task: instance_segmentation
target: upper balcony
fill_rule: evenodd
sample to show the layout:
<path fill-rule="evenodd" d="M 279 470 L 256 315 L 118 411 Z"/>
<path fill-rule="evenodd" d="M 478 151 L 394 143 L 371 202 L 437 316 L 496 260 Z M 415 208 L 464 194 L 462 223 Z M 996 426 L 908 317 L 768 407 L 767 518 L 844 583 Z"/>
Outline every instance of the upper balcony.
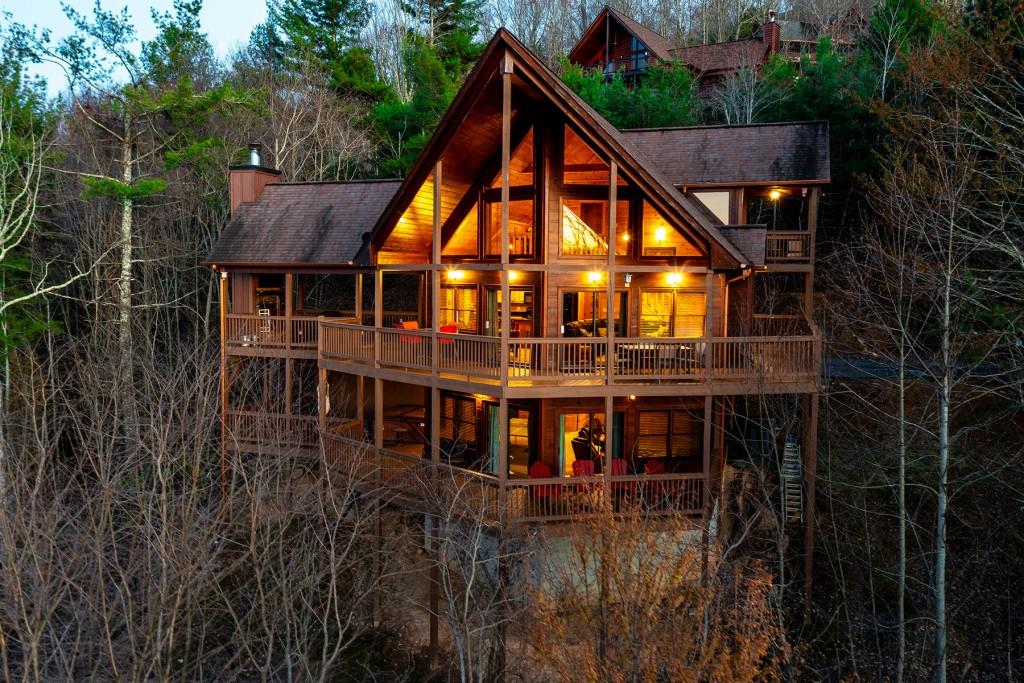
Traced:
<path fill-rule="evenodd" d="M 320 319 L 318 357 L 322 366 L 339 371 L 369 375 L 405 372 L 405 382 L 434 378 L 512 389 L 507 393 L 529 395 L 541 390 L 568 386 L 624 385 L 648 390 L 643 393 L 683 392 L 685 386 L 693 386 L 696 393 L 708 393 L 707 385 L 719 385 L 724 393 L 768 393 L 784 391 L 816 390 L 819 381 L 822 345 L 816 332 L 770 336 L 676 338 L 656 337 L 584 338 L 511 338 L 504 347 L 501 338 L 426 330 L 405 330 L 382 328 Z"/>

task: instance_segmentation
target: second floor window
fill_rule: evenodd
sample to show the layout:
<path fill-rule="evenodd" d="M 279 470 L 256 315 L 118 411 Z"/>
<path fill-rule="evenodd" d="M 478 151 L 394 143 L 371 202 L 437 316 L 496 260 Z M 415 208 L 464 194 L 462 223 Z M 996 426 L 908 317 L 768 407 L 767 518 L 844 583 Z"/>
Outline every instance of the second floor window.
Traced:
<path fill-rule="evenodd" d="M 478 329 L 478 312 L 479 308 L 478 291 L 477 286 L 442 286 L 440 292 L 440 303 L 439 310 L 440 316 L 439 325 L 458 324 L 460 332 L 476 333 Z"/>
<path fill-rule="evenodd" d="M 704 336 L 706 308 L 705 292 L 700 291 L 656 290 L 643 290 L 640 296 L 640 316 L 639 323 L 641 336 L 654 337 L 699 338 Z"/>

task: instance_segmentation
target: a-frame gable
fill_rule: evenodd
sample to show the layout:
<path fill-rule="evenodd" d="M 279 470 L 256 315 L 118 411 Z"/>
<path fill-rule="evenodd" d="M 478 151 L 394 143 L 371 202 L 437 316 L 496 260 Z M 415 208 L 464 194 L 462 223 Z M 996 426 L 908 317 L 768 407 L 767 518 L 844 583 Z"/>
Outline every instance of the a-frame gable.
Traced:
<path fill-rule="evenodd" d="M 507 30 L 500 28 L 487 47 L 400 188 L 374 228 L 370 240 L 372 248 L 379 250 L 391 234 L 402 215 L 408 208 L 455 137 L 467 126 L 478 126 L 484 136 L 488 119 L 493 126 L 494 106 L 487 106 L 487 93 L 495 94 L 495 87 L 499 82 L 499 64 L 507 53 L 511 58 L 516 78 L 530 87 L 533 96 L 559 111 L 570 125 L 600 154 L 618 165 L 623 176 L 636 185 L 658 211 L 681 230 L 693 243 L 707 245 L 713 267 L 734 268 L 744 263 L 745 258 L 717 229 L 718 221 L 698 203 L 682 194 L 645 159 L 622 134 L 587 104 Z M 476 166 L 463 171 L 466 190 L 482 171 L 489 155 Z M 458 204 L 449 208 L 448 214 L 455 222 L 462 218 L 456 215 L 472 200 L 461 196 Z M 442 212 L 442 222 L 449 234 L 456 226 L 446 224 L 446 215 Z M 495 148 L 496 140 L 481 142 L 481 147 Z M 450 178 L 447 169 L 441 173 L 446 183 Z M 468 154 L 461 154 L 459 159 L 468 158 Z"/>

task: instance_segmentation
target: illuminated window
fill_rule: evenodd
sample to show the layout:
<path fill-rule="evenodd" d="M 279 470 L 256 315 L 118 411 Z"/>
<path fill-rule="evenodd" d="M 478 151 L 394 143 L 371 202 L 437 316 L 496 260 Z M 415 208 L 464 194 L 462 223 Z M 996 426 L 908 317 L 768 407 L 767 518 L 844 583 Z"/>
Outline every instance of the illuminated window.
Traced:
<path fill-rule="evenodd" d="M 562 208 L 562 229 L 561 254 L 569 256 L 594 256 L 607 255 L 609 227 L 609 202 L 605 200 L 597 200 L 564 198 Z M 617 201 L 616 217 L 617 233 L 615 254 L 625 256 L 628 252 L 629 241 L 623 236 L 628 235 L 629 201 Z"/>
<path fill-rule="evenodd" d="M 474 204 L 442 249 L 442 256 L 459 256 L 474 257 L 478 255 L 479 248 L 478 241 L 478 214 L 477 205 Z"/>
<path fill-rule="evenodd" d="M 534 182 L 534 141 L 533 130 L 532 127 L 510 156 L 509 179 L 509 187 L 524 186 L 532 186 Z M 500 171 L 490 187 L 501 188 L 501 175 Z"/>
<path fill-rule="evenodd" d="M 457 324 L 461 332 L 475 333 L 478 329 L 478 290 L 476 286 L 469 285 L 465 286 L 442 286 L 440 292 L 439 325 Z"/>
<path fill-rule="evenodd" d="M 643 290 L 640 296 L 640 336 L 655 337 L 699 338 L 704 336 L 706 305 L 705 292 L 699 291 Z"/>
<path fill-rule="evenodd" d="M 701 256 L 700 251 L 692 244 L 653 207 L 646 200 L 643 204 L 642 223 L 642 255 L 646 257 L 678 257 Z"/>
<path fill-rule="evenodd" d="M 511 256 L 533 256 L 535 247 L 534 210 L 534 203 L 532 199 L 509 201 L 509 252 Z M 501 256 L 501 201 L 488 202 L 486 245 L 486 255 L 491 256 Z"/>

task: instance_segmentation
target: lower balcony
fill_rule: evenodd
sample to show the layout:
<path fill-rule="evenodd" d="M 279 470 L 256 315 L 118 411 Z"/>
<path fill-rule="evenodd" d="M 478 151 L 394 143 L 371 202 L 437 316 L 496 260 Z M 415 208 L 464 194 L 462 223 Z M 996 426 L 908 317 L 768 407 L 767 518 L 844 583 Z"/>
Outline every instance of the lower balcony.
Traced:
<path fill-rule="evenodd" d="M 318 318 L 309 316 L 281 316 L 242 314 L 227 314 L 223 336 L 226 352 L 232 355 L 271 356 L 316 359 L 318 328 Z"/>
<path fill-rule="evenodd" d="M 429 461 L 424 458 L 389 449 L 378 449 L 367 443 L 334 434 L 323 434 L 323 459 L 327 468 L 349 478 L 365 491 L 427 514 L 452 513 L 490 524 L 518 524 L 577 520 L 609 512 L 653 516 L 700 516 L 704 511 L 706 480 L 702 473 L 639 474 L 556 478 L 512 478 L 503 480 L 492 475 Z"/>
<path fill-rule="evenodd" d="M 320 441 L 320 421 L 316 415 L 290 415 L 241 410 L 228 410 L 223 416 L 228 446 L 233 450 L 243 452 L 287 453 L 296 452 L 310 452 L 318 449 Z M 330 419 L 326 426 L 329 433 L 349 436 L 362 433 L 362 425 L 352 420 Z"/>
<path fill-rule="evenodd" d="M 503 349 L 500 338 L 436 332 L 432 330 L 398 330 L 327 321 L 320 322 L 318 359 L 333 364 L 384 368 L 503 386 L 543 386 L 573 384 L 730 383 L 756 386 L 817 383 L 820 372 L 820 340 L 817 335 L 710 338 L 675 338 L 653 337 L 617 338 L 610 344 L 606 338 L 512 338 Z"/>

